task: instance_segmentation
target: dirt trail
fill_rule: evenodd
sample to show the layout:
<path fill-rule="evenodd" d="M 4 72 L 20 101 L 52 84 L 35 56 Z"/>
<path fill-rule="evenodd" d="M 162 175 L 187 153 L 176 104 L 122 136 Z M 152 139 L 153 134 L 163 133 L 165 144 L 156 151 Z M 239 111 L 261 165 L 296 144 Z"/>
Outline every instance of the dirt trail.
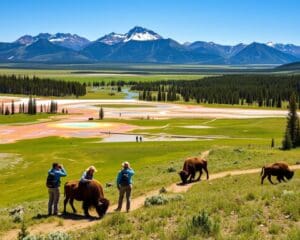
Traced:
<path fill-rule="evenodd" d="M 43 223 L 31 226 L 28 230 L 32 235 L 37 234 L 46 234 L 55 231 L 67 232 L 71 231 L 75 231 L 93 226 L 99 222 L 98 220 L 90 220 L 78 217 L 77 219 L 63 219 L 62 227 L 58 222 L 47 223 Z M 259 173 L 261 170 L 261 168 L 254 168 L 256 169 L 240 170 L 234 170 L 211 174 L 209 181 L 216 179 L 223 178 L 229 176 L 243 175 L 248 174 Z M 141 208 L 144 204 L 145 198 L 158 194 L 160 190 L 154 190 L 136 198 L 132 199 L 131 206 L 131 210 L 135 210 Z M 171 185 L 166 188 L 168 192 L 179 193 L 187 192 L 194 184 L 198 184 L 199 182 L 189 184 L 185 185 L 178 185 L 175 183 Z M 1 236 L 3 240 L 16 240 L 19 230 L 14 229 Z M 111 206 L 108 210 L 108 214 L 112 214 L 117 205 L 116 204 Z M 295 170 L 300 169 L 300 165 L 294 165 L 290 167 Z M 209 151 L 204 151 L 201 156 L 204 157 L 208 156 Z"/>

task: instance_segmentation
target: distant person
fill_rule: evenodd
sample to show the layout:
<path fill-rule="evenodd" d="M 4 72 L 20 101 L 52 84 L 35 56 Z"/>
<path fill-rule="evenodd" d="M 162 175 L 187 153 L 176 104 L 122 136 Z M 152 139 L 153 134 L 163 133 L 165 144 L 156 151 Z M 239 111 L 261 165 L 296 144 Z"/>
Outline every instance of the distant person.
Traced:
<path fill-rule="evenodd" d="M 52 213 L 57 216 L 58 212 L 58 206 L 60 194 L 59 188 L 60 186 L 60 178 L 63 177 L 67 176 L 67 173 L 63 166 L 58 163 L 53 163 L 52 165 L 52 169 L 49 170 L 46 184 L 48 188 L 49 197 L 48 206 L 48 215 L 52 215 Z"/>
<path fill-rule="evenodd" d="M 130 168 L 130 166 L 129 162 L 124 162 L 122 165 L 122 170 L 118 173 L 117 178 L 117 185 L 119 192 L 119 198 L 117 210 L 116 208 L 115 211 L 121 211 L 124 195 L 126 195 L 126 211 L 129 212 L 130 208 L 130 202 L 132 187 L 133 182 L 132 181 L 132 177 L 134 174 L 134 170 Z"/>
<path fill-rule="evenodd" d="M 137 135 L 136 137 L 136 142 L 138 142 L 139 141 L 139 137 Z"/>
<path fill-rule="evenodd" d="M 142 136 L 140 136 L 140 142 L 142 142 L 143 138 L 142 140 Z"/>

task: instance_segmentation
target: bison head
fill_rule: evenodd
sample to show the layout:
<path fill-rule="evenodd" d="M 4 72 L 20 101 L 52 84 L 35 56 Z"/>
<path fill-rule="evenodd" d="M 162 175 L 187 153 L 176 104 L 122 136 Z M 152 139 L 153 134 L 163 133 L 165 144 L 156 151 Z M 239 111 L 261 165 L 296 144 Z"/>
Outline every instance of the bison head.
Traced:
<path fill-rule="evenodd" d="M 187 183 L 188 173 L 185 171 L 183 170 L 179 172 L 179 174 L 183 184 L 186 184 Z"/>
<path fill-rule="evenodd" d="M 287 171 L 286 173 L 286 177 L 288 180 L 292 179 L 293 175 L 294 175 L 294 171 Z"/>
<path fill-rule="evenodd" d="M 109 206 L 109 200 L 108 200 L 104 198 L 102 199 L 100 199 L 98 205 L 96 206 L 96 210 L 100 218 L 102 218 L 105 214 Z"/>

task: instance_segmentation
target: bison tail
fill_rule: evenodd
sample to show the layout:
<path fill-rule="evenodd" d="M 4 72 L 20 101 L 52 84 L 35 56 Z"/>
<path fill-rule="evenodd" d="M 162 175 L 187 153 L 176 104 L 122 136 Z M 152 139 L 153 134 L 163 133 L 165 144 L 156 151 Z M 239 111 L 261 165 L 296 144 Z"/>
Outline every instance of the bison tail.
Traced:
<path fill-rule="evenodd" d="M 260 173 L 261 177 L 264 173 L 265 167 L 262 167 L 261 174 Z"/>

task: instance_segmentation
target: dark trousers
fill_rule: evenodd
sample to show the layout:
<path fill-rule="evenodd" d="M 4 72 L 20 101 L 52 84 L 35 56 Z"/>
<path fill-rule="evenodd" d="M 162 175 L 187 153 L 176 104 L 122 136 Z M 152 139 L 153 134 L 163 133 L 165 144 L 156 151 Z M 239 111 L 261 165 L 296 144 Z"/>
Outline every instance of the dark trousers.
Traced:
<path fill-rule="evenodd" d="M 49 197 L 48 208 L 48 214 L 51 215 L 52 213 L 52 207 L 53 209 L 53 213 L 56 214 L 58 213 L 58 205 L 60 194 L 59 188 L 48 188 Z"/>
<path fill-rule="evenodd" d="M 119 196 L 118 207 L 117 209 L 121 210 L 122 208 L 122 206 L 124 195 L 126 195 L 126 211 L 129 211 L 130 210 L 130 206 L 131 196 L 132 185 L 129 185 L 125 186 L 119 186 Z"/>

